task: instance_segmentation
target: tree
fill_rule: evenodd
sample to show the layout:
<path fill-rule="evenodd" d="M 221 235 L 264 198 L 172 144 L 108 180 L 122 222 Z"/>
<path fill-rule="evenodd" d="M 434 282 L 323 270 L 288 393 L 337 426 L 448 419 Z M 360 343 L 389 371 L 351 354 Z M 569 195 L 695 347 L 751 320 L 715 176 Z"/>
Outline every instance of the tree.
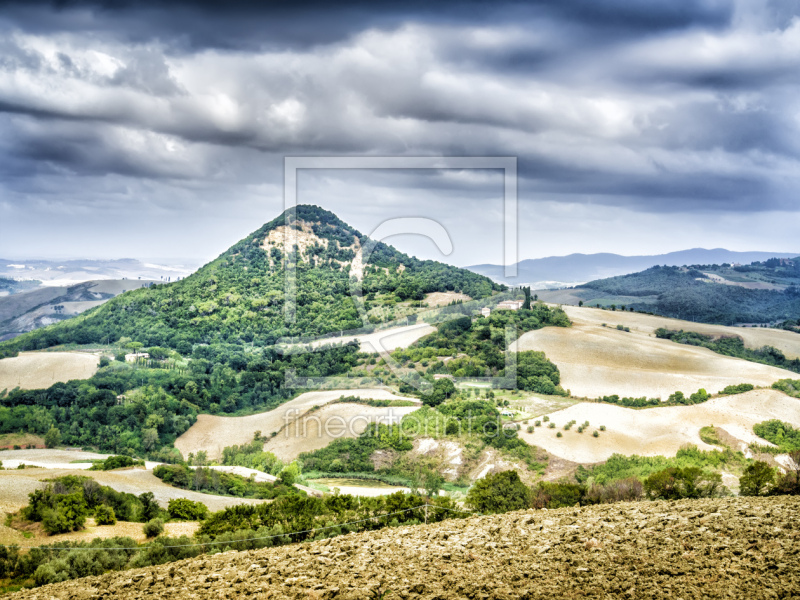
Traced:
<path fill-rule="evenodd" d="M 145 523 L 143 527 L 143 531 L 147 538 L 151 538 L 156 537 L 161 534 L 164 530 L 164 522 L 160 519 L 153 519 Z"/>
<path fill-rule="evenodd" d="M 522 308 L 527 310 L 531 310 L 531 290 L 529 286 L 525 287 L 521 287 L 524 294 L 524 300 Z"/>
<path fill-rule="evenodd" d="M 114 525 L 117 521 L 114 509 L 111 507 L 104 504 L 100 504 L 95 509 L 95 520 L 98 525 Z"/>
<path fill-rule="evenodd" d="M 142 511 L 140 517 L 140 521 L 151 521 L 159 515 L 160 509 L 153 493 L 151 492 L 146 492 L 139 495 L 138 498 L 142 504 Z"/>
<path fill-rule="evenodd" d="M 45 446 L 48 448 L 53 448 L 61 444 L 61 434 L 58 428 L 52 426 L 47 432 L 45 436 Z"/>
<path fill-rule="evenodd" d="M 502 513 L 514 510 L 520 510 L 530 506 L 531 494 L 530 490 L 520 479 L 516 471 L 510 470 L 488 475 L 477 481 L 469 491 L 466 500 L 467 505 L 481 512 L 488 513 Z"/>
<path fill-rule="evenodd" d="M 739 479 L 740 489 L 740 495 L 745 496 L 763 496 L 768 495 L 775 480 L 775 470 L 763 461 L 756 461 L 745 469 L 743 476 Z"/>
<path fill-rule="evenodd" d="M 581 307 L 583 306 L 583 301 L 581 300 L 579 300 L 578 306 Z"/>

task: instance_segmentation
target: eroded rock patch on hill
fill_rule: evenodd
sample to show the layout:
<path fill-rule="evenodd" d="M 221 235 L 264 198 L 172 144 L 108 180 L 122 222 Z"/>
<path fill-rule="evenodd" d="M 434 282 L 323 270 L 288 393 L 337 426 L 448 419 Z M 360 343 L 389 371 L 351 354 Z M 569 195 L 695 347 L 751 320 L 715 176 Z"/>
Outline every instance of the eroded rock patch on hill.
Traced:
<path fill-rule="evenodd" d="M 800 497 L 734 498 L 672 502 L 628 503 L 556 510 L 527 511 L 444 522 L 429 526 L 393 528 L 370 533 L 353 534 L 307 544 L 248 552 L 235 552 L 69 582 L 11 595 L 11 599 L 136 598 L 316 598 L 320 599 L 393 598 L 725 598 L 793 597 L 800 592 L 800 570 L 796 569 L 800 545 Z"/>

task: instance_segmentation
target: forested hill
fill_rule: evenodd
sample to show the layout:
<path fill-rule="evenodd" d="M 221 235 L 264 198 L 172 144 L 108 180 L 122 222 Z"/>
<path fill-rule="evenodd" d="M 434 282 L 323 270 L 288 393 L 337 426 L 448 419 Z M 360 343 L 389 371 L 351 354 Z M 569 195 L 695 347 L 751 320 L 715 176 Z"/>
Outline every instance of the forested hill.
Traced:
<path fill-rule="evenodd" d="M 795 279 L 800 282 L 800 259 L 796 259 L 786 267 L 778 267 L 756 264 L 735 269 L 759 269 L 766 271 L 772 270 L 774 279 L 788 284 L 775 289 L 750 289 L 730 281 L 725 284 L 712 281 L 708 277 L 708 272 L 719 270 L 717 265 L 697 266 L 703 268 L 657 266 L 638 273 L 593 281 L 580 287 L 592 291 L 592 295 L 580 294 L 588 304 L 603 298 L 611 298 L 633 309 L 655 313 L 666 316 L 702 322 L 722 324 L 781 322 L 800 318 L 800 287 L 794 283 Z"/>
<path fill-rule="evenodd" d="M 147 346 L 167 346 L 187 355 L 196 343 L 254 343 L 267 345 L 284 336 L 314 335 L 364 326 L 356 303 L 374 301 L 376 294 L 391 302 L 423 299 L 426 293 L 440 291 L 460 291 L 474 298 L 480 298 L 504 288 L 481 275 L 433 261 L 422 261 L 398 251 L 389 245 L 373 242 L 329 212 L 315 206 L 301 205 L 268 223 L 190 276 L 180 281 L 128 292 L 79 317 L 23 335 L 0 346 L 0 356 L 23 350 L 44 348 L 66 343 L 102 343 L 128 337 Z M 284 293 L 287 264 L 291 260 L 297 265 L 295 323 L 287 324 L 284 317 Z M 283 239 L 293 228 L 298 240 L 294 251 L 285 256 Z M 364 300 L 354 298 L 350 282 L 361 281 Z"/>

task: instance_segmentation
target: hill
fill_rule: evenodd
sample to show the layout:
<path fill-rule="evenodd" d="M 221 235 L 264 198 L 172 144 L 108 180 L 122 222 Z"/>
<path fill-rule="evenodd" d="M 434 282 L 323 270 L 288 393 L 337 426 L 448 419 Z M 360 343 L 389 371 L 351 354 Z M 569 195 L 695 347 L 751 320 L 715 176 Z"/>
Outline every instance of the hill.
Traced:
<path fill-rule="evenodd" d="M 184 280 L 128 292 L 77 318 L 20 336 L 10 345 L 0 346 L 0 352 L 38 349 L 66 343 L 96 343 L 126 337 L 149 346 L 166 346 L 187 355 L 195 343 L 221 343 L 270 345 L 283 336 L 308 336 L 362 328 L 389 315 L 368 313 L 375 305 L 388 306 L 407 300 L 422 301 L 427 293 L 455 291 L 479 299 L 503 288 L 485 277 L 434 261 L 422 261 L 402 253 L 387 244 L 373 242 L 329 212 L 315 206 L 301 205 L 277 217 Z M 296 298 L 294 304 L 285 305 L 286 270 L 289 263 L 296 264 Z M 285 255 L 284 242 L 292 229 L 297 240 L 296 250 Z M 354 294 L 350 284 L 360 280 L 363 296 Z M 293 323 L 285 322 L 285 309 L 297 315 Z"/>
<path fill-rule="evenodd" d="M 66 286 L 42 286 L 6 296 L 0 296 L 0 341 L 10 339 L 19 335 L 75 316 L 102 304 L 111 298 L 132 289 L 151 286 L 160 280 L 105 279 L 88 281 Z"/>
<path fill-rule="evenodd" d="M 517 263 L 517 277 L 505 278 L 503 265 L 485 264 L 466 267 L 472 271 L 490 277 L 495 281 L 515 286 L 540 283 L 539 287 L 551 287 L 556 284 L 568 285 L 603 278 L 628 274 L 644 270 L 656 265 L 669 266 L 677 266 L 699 264 L 708 264 L 737 263 L 748 264 L 755 261 L 765 261 L 773 257 L 792 258 L 799 253 L 738 252 L 721 249 L 707 249 L 698 248 L 657 255 L 625 256 L 609 253 L 583 254 L 578 253 L 565 256 L 523 260 Z"/>
<path fill-rule="evenodd" d="M 694 265 L 687 267 L 653 267 L 642 272 L 588 282 L 572 291 L 573 301 L 580 300 L 587 304 L 616 305 L 675 318 L 724 325 L 777 323 L 797 320 L 800 316 L 800 257 L 782 265 L 757 264 L 741 267 L 732 267 L 728 265 Z"/>
<path fill-rule="evenodd" d="M 532 510 L 440 522 L 430 525 L 394 527 L 275 548 L 204 556 L 164 565 L 58 583 L 9 595 L 9 600 L 114 596 L 121 599 L 186 597 L 199 599 L 256 595 L 273 598 L 528 598 L 602 597 L 607 598 L 747 598 L 790 597 L 800 589 L 800 574 L 790 558 L 800 550 L 800 542 L 795 534 L 800 505 L 796 496 L 767 498 L 722 498 L 666 502 L 626 503 L 540 511 Z"/>

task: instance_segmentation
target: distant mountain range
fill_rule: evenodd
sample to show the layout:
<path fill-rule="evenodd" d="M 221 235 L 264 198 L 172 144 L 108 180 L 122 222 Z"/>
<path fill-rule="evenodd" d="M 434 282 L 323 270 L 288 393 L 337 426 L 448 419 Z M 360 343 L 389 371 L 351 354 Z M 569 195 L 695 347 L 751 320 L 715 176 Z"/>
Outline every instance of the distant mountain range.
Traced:
<path fill-rule="evenodd" d="M 730 263 L 750 264 L 755 261 L 763 261 L 773 257 L 780 258 L 792 258 L 800 256 L 800 252 L 737 252 L 720 248 L 714 249 L 697 248 L 658 255 L 626 256 L 609 253 L 585 254 L 573 254 L 566 256 L 524 260 L 517 263 L 517 277 L 505 278 L 503 265 L 484 264 L 465 267 L 474 272 L 488 277 L 497 282 L 512 286 L 531 285 L 537 289 L 568 286 L 593 280 L 634 273 L 645 270 L 656 265 L 667 266 L 700 265 Z"/>
<path fill-rule="evenodd" d="M 0 258 L 0 278 L 11 279 L 18 281 L 38 281 L 45 285 L 68 286 L 87 281 L 133 279 L 165 281 L 174 281 L 190 274 L 196 269 L 196 265 L 163 265 L 148 263 L 133 259 L 92 260 L 88 259 L 68 260 L 31 259 L 25 260 Z M 5 290 L 13 293 L 16 290 Z"/>

